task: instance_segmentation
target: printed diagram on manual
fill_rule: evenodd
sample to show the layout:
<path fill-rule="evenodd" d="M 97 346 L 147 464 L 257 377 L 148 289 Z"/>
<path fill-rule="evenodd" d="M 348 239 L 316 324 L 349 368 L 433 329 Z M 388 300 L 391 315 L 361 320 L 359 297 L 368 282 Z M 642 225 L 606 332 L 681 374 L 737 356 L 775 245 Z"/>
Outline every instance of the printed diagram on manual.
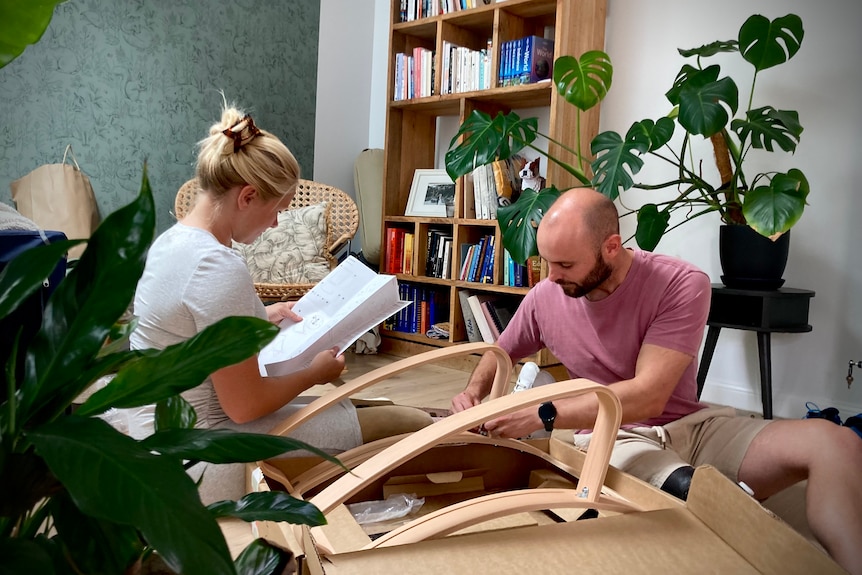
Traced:
<path fill-rule="evenodd" d="M 377 274 L 350 255 L 297 302 L 292 310 L 304 319 L 300 322 L 285 320 L 280 324 L 281 330 L 274 340 L 261 350 L 258 357 L 261 376 L 275 376 L 290 373 L 307 367 L 319 352 L 337 347 L 340 354 L 346 350 L 361 336 L 384 320 L 412 303 L 399 298 L 397 280 L 394 275 Z"/>

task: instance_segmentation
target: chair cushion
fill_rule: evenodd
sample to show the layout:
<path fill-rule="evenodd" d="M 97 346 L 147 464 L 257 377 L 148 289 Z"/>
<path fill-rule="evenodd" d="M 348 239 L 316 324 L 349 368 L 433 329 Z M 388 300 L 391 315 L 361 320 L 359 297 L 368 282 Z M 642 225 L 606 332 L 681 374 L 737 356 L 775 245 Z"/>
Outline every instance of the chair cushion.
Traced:
<path fill-rule="evenodd" d="M 250 273 L 255 283 L 295 284 L 318 282 L 330 272 L 330 264 L 326 254 L 329 243 L 327 219 L 328 201 L 322 203 L 300 208 L 282 211 L 278 215 L 278 225 L 265 231 L 256 241 L 249 245 L 235 244 L 245 259 Z"/>

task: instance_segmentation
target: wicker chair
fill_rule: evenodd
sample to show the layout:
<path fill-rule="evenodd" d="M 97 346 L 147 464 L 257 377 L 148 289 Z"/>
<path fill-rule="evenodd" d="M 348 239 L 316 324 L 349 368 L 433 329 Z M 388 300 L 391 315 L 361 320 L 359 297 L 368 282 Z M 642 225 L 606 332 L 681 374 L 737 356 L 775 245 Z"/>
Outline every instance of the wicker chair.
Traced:
<path fill-rule="evenodd" d="M 357 231 L 359 223 L 359 212 L 357 206 L 351 197 L 340 189 L 313 181 L 300 179 L 290 208 L 299 208 L 313 205 L 326 201 L 331 203 L 327 213 L 327 225 L 332 243 L 326 247 L 327 257 L 332 268 L 337 265 L 339 252 L 346 247 L 349 252 L 350 243 Z M 260 298 L 265 302 L 294 300 L 300 298 L 312 288 L 314 284 L 289 284 L 255 283 L 255 288 Z M 175 198 L 174 212 L 177 219 L 181 219 L 190 212 L 199 189 L 196 179 L 191 179 L 181 186 Z"/>

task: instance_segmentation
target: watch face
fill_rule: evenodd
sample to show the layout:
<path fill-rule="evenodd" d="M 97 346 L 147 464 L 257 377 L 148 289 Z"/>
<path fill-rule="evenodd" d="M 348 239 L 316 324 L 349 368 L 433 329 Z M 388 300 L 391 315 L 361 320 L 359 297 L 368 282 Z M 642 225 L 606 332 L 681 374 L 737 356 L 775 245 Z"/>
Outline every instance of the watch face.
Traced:
<path fill-rule="evenodd" d="M 556 409 L 552 402 L 547 402 L 540 405 L 538 410 L 538 414 L 544 425 L 546 431 L 551 431 L 553 428 L 554 421 L 556 417 L 557 413 Z"/>

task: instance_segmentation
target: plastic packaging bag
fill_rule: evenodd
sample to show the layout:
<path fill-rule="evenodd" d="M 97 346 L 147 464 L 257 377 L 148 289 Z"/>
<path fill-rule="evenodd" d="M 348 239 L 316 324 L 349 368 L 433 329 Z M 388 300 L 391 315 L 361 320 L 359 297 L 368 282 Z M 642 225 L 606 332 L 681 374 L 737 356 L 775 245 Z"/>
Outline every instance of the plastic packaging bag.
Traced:
<path fill-rule="evenodd" d="M 347 504 L 348 509 L 360 525 L 371 524 L 403 517 L 420 509 L 424 502 L 424 498 L 418 498 L 413 494 L 392 494 L 384 500 L 369 501 Z"/>

